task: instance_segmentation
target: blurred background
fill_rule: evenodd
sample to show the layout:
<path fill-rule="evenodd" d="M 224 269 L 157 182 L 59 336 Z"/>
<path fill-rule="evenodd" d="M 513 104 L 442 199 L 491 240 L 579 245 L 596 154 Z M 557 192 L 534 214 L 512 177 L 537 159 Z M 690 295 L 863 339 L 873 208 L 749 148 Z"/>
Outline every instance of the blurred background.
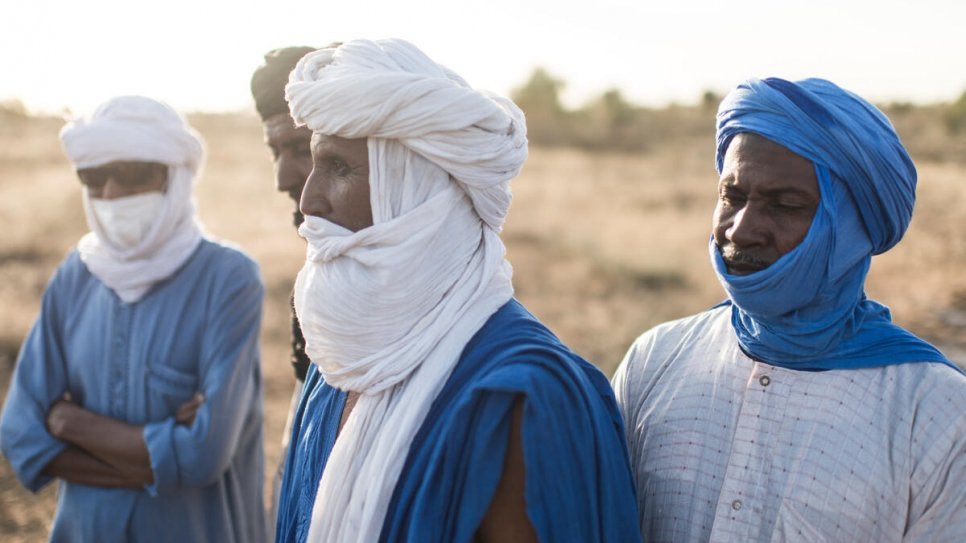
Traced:
<path fill-rule="evenodd" d="M 304 257 L 304 245 L 291 226 L 292 202 L 274 191 L 271 160 L 247 89 L 250 75 L 268 49 L 292 45 L 317 45 L 360 37 L 403 37 L 465 77 L 472 85 L 511 95 L 527 114 L 532 153 L 521 175 L 512 184 L 514 199 L 504 236 L 518 298 L 575 350 L 610 375 L 635 337 L 651 326 L 703 310 L 725 297 L 708 263 L 707 246 L 717 178 L 713 166 L 714 111 L 724 93 L 749 76 L 825 77 L 874 101 L 890 117 L 920 169 L 916 214 L 902 244 L 873 260 L 867 294 L 891 307 L 895 321 L 940 346 L 955 361 L 966 364 L 966 171 L 966 42 L 959 25 L 966 19 L 966 4 L 949 1 L 810 2 L 808 10 L 765 1 L 682 1 L 667 5 L 611 0 L 577 4 L 543 1 L 442 2 L 330 4 L 171 1 L 165 4 L 95 0 L 76 4 L 38 0 L 2 8 L 0 23 L 0 335 L 0 400 L 4 397 L 22 339 L 36 317 L 42 292 L 54 269 L 86 230 L 79 185 L 56 137 L 65 120 L 116 94 L 141 93 L 166 101 L 183 112 L 207 140 L 209 155 L 196 190 L 199 213 L 210 235 L 236 242 L 259 262 L 267 289 L 262 336 L 267 481 L 275 467 L 294 380 L 288 361 L 288 295 Z M 34 496 L 22 489 L 5 460 L 0 460 L 0 541 L 43 541 L 55 506 L 54 484 Z"/>

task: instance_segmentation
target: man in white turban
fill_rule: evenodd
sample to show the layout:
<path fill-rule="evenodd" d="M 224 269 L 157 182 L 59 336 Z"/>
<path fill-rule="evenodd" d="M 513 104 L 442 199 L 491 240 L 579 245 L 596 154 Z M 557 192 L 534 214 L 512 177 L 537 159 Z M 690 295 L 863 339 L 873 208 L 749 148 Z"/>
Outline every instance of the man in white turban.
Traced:
<path fill-rule="evenodd" d="M 25 487 L 35 492 L 54 479 L 60 479 L 58 507 L 49 538 L 53 541 L 91 542 L 114 541 L 263 541 L 267 534 L 262 503 L 263 458 L 262 417 L 258 339 L 263 291 L 256 264 L 242 252 L 204 237 L 191 197 L 195 177 L 203 158 L 203 142 L 178 113 L 164 104 L 145 97 L 123 96 L 104 102 L 89 119 L 76 120 L 63 128 L 60 139 L 84 186 L 83 199 L 90 230 L 61 264 L 45 291 L 40 314 L 21 350 L 0 420 L 0 447 Z"/>
<path fill-rule="evenodd" d="M 312 363 L 295 419 L 280 502 L 276 538 L 283 542 L 638 541 L 635 506 L 622 426 L 612 392 L 601 372 L 570 351 L 512 297 L 511 270 L 499 235 L 510 204 L 509 181 L 518 173 L 528 153 L 523 113 L 508 99 L 476 90 L 407 42 L 357 40 L 306 55 L 293 70 L 286 92 L 293 118 L 313 131 L 313 167 L 300 202 L 306 219 L 299 232 L 308 242 L 307 260 L 296 282 L 295 303 Z"/>

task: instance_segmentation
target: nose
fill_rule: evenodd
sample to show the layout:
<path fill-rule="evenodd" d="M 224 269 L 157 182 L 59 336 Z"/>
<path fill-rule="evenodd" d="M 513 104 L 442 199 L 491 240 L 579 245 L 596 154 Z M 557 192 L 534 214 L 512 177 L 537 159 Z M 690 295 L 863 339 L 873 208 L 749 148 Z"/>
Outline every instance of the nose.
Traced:
<path fill-rule="evenodd" d="M 313 168 L 305 181 L 304 187 L 301 194 L 299 208 L 303 215 L 310 216 L 324 217 L 330 207 L 325 197 L 323 188 L 324 184 L 320 174 Z"/>
<path fill-rule="evenodd" d="M 726 231 L 727 239 L 739 247 L 751 247 L 763 245 L 767 242 L 767 230 L 764 219 L 760 210 L 756 209 L 753 205 L 750 204 L 743 207 L 735 213 L 732 223 Z"/>
<path fill-rule="evenodd" d="M 117 183 L 112 177 L 108 177 L 103 186 L 98 189 L 97 194 L 90 193 L 91 196 L 96 198 L 109 200 L 122 197 L 127 195 L 128 191 Z"/>
<path fill-rule="evenodd" d="M 311 169 L 311 163 L 307 166 L 301 161 L 294 157 L 289 156 L 288 153 L 283 153 L 278 159 L 275 164 L 276 187 L 278 191 L 288 193 L 294 193 L 299 194 L 302 190 Z"/>

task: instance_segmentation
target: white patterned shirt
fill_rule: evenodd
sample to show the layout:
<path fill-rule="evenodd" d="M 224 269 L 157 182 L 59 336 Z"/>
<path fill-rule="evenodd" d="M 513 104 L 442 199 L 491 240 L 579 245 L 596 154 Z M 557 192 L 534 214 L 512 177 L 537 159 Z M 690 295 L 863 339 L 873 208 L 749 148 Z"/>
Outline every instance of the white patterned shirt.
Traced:
<path fill-rule="evenodd" d="M 730 323 L 730 307 L 723 307 L 659 326 L 638 337 L 612 380 L 627 428 L 630 456 L 637 489 L 641 531 L 647 543 L 709 541 L 901 542 L 966 542 L 966 377 L 947 365 L 935 363 L 911 363 L 866 369 L 811 372 L 790 370 L 755 361 L 741 351 Z"/>

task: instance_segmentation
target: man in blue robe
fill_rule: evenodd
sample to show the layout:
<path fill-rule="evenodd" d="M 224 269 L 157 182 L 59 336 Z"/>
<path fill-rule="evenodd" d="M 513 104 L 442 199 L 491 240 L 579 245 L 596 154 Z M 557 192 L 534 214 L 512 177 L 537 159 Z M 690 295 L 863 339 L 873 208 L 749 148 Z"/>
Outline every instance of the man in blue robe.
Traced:
<path fill-rule="evenodd" d="M 872 258 L 898 244 L 911 219 L 917 179 L 915 167 L 888 119 L 874 105 L 826 80 L 811 79 L 796 82 L 772 78 L 741 83 L 721 103 L 717 116 L 718 197 L 708 248 L 713 267 L 729 299 L 710 310 L 655 327 L 635 341 L 613 379 L 626 424 L 639 501 L 641 530 L 647 541 L 853 541 L 904 542 L 962 541 L 966 528 L 966 376 L 932 346 L 892 322 L 889 309 L 865 296 L 864 283 Z"/>
<path fill-rule="evenodd" d="M 298 228 L 305 219 L 298 208 L 305 182 L 312 168 L 312 162 L 310 149 L 311 131 L 304 127 L 296 127 L 290 115 L 284 96 L 284 89 L 289 74 L 299 59 L 315 48 L 300 46 L 273 49 L 264 55 L 264 61 L 253 73 L 250 86 L 256 109 L 262 122 L 265 143 L 271 151 L 274 167 L 275 189 L 288 195 L 295 205 L 293 216 L 294 227 Z M 281 455 L 272 481 L 271 498 L 268 521 L 273 524 L 277 513 L 278 497 L 295 410 L 310 363 L 304 349 L 304 340 L 294 308 L 290 301 L 291 354 L 290 359 L 296 380 L 281 442 Z"/>
<path fill-rule="evenodd" d="M 60 479 L 57 510 L 50 534 L 51 541 L 263 542 L 267 537 L 263 504 L 262 414 L 258 340 L 263 290 L 256 264 L 238 250 L 204 237 L 192 201 L 194 178 L 203 158 L 203 141 L 173 109 L 159 102 L 136 95 L 107 100 L 90 118 L 70 122 L 60 134 L 66 153 L 78 169 L 90 232 L 81 239 L 55 273 L 44 294 L 40 314 L 22 347 L 0 419 L 0 447 L 25 487 L 34 492 L 55 479 Z"/>
<path fill-rule="evenodd" d="M 277 541 L 384 541 L 443 542 L 496 541 L 639 541 L 634 497 L 620 418 L 608 382 L 598 370 L 570 351 L 512 297 L 511 272 L 499 234 L 510 204 L 508 182 L 518 173 L 528 153 L 523 114 L 510 100 L 470 88 L 464 80 L 403 40 L 356 40 L 304 56 L 291 75 L 286 94 L 294 120 L 312 129 L 313 169 L 302 194 L 301 210 L 307 217 L 299 232 L 308 242 L 307 260 L 296 282 L 295 303 L 312 363 L 295 418 L 279 508 Z"/>

